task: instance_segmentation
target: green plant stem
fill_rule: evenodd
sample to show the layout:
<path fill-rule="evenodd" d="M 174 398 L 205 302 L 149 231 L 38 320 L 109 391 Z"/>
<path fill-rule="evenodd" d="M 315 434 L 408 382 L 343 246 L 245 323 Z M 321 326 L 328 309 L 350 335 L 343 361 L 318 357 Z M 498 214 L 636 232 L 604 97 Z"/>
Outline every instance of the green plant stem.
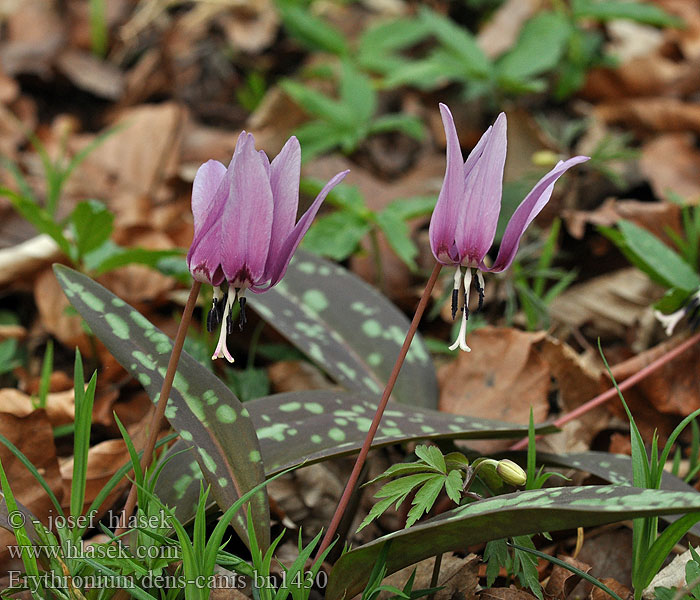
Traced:
<path fill-rule="evenodd" d="M 193 312 L 202 283 L 194 280 L 189 295 L 178 329 L 162 387 L 155 410 L 152 416 L 149 428 L 148 435 L 141 460 L 141 471 L 145 474 L 151 463 L 154 449 L 172 387 L 177 367 Z M 118 536 L 126 531 L 128 522 L 133 513 L 137 498 L 137 486 L 135 481 L 131 488 L 121 516 L 120 525 L 114 534 Z"/>
<path fill-rule="evenodd" d="M 380 422 L 382 416 L 410 346 L 428 302 L 440 272 L 442 265 L 437 263 L 433 270 L 424 290 L 398 356 L 388 380 L 376 412 L 343 493 L 325 535 L 317 552 L 316 558 L 322 555 L 325 550 L 331 543 L 351 497 Z"/>
<path fill-rule="evenodd" d="M 617 396 L 618 390 L 623 391 L 635 385 L 700 341 L 700 331 L 671 350 L 655 360 L 622 382 L 618 384 L 618 388 L 613 387 L 572 411 L 562 416 L 554 421 L 553 425 L 560 427 L 588 412 L 598 406 Z M 511 450 L 521 450 L 526 448 L 528 443 L 527 437 L 508 448 Z"/>

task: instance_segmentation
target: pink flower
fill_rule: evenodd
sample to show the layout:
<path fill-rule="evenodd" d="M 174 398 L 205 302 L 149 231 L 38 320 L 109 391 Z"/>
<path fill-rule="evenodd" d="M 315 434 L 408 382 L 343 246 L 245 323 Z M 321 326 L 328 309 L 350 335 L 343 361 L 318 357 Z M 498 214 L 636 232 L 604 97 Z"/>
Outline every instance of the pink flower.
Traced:
<path fill-rule="evenodd" d="M 208 315 L 207 326 L 209 331 L 222 323 L 218 345 L 212 358 L 224 357 L 231 362 L 235 361 L 226 347 L 226 335 L 232 330 L 231 308 L 238 299 L 241 309 L 241 327 L 245 321 L 245 291 L 249 289 L 256 294 L 265 291 L 281 280 L 294 253 L 328 193 L 346 176 L 348 170 L 338 174 L 329 181 L 303 216 L 296 223 L 299 195 L 301 152 L 297 137 L 291 137 L 271 164 L 264 151 L 256 151 L 253 135 L 243 131 L 239 136 L 233 156 L 228 168 L 214 159 L 204 163 L 195 175 L 192 197 L 192 209 L 194 221 L 194 237 L 187 256 L 188 267 L 194 279 L 215 286 L 213 306 Z M 225 281 L 228 293 L 221 290 Z"/>
<path fill-rule="evenodd" d="M 494 264 L 490 267 L 485 266 L 484 259 L 494 240 L 501 204 L 503 172 L 506 158 L 506 115 L 501 113 L 493 125 L 487 130 L 464 162 L 452 115 L 446 105 L 440 104 L 447 144 L 447 163 L 444 181 L 430 224 L 429 233 L 432 251 L 438 262 L 456 267 L 452 300 L 453 317 L 457 314 L 460 287 L 464 286 L 464 303 L 461 308 L 463 316 L 458 337 L 450 349 L 470 350 L 466 343 L 466 323 L 468 316 L 469 289 L 472 281 L 472 268 L 476 271 L 475 287 L 479 295 L 479 308 L 483 302 L 484 284 L 482 272 L 499 272 L 508 268 L 513 261 L 524 231 L 550 199 L 555 182 L 572 166 L 587 161 L 588 157 L 578 156 L 559 163 L 537 183 L 513 214 L 507 226 Z"/>

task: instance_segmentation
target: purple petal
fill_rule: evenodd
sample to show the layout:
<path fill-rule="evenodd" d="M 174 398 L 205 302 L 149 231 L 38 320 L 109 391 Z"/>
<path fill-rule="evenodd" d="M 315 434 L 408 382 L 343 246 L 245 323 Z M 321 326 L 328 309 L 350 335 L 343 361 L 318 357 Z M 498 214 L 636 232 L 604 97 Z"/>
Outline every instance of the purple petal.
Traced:
<path fill-rule="evenodd" d="M 525 230 L 550 199 L 556 180 L 571 167 L 589 160 L 587 156 L 577 156 L 563 162 L 561 161 L 547 174 L 539 181 L 515 211 L 506 228 L 495 263 L 491 268 L 479 267 L 483 270 L 494 272 L 501 272 L 510 266 L 517 252 L 520 240 Z"/>
<path fill-rule="evenodd" d="M 257 282 L 263 274 L 269 248 L 273 211 L 273 199 L 266 167 L 262 158 L 255 149 L 253 136 L 247 133 L 240 141 L 229 169 L 231 173 L 231 180 L 228 200 L 222 216 L 221 249 L 222 265 L 226 278 L 230 283 L 243 285 Z"/>
<path fill-rule="evenodd" d="M 455 237 L 455 227 L 461 204 L 464 200 L 464 169 L 462 153 L 452 115 L 448 107 L 441 103 L 440 107 L 446 138 L 446 171 L 442 187 L 430 222 L 429 233 L 431 248 L 437 261 L 443 264 L 455 264 L 455 257 L 453 252 Z"/>
<path fill-rule="evenodd" d="M 273 198 L 274 208 L 270 243 L 265 272 L 269 272 L 272 264 L 276 260 L 285 241 L 294 228 L 298 206 L 301 159 L 301 152 L 300 145 L 296 137 L 292 136 L 272 162 L 270 170 L 270 182 Z"/>
<path fill-rule="evenodd" d="M 490 137 L 494 126 L 489 126 L 489 127 L 472 150 L 464 164 L 464 173 L 465 181 L 476 164 L 481 157 L 483 153 L 484 148 Z"/>
<path fill-rule="evenodd" d="M 210 160 L 202 165 L 198 170 L 193 183 L 192 200 L 192 207 L 194 226 L 194 237 L 187 256 L 188 266 L 194 277 L 201 281 L 217 285 L 221 283 L 221 273 L 214 275 L 220 264 L 219 248 L 220 226 L 220 220 L 228 194 L 228 184 L 225 180 L 227 170 L 224 165 L 214 160 Z M 212 280 L 218 278 L 218 283 Z"/>
<path fill-rule="evenodd" d="M 194 223 L 193 246 L 197 244 L 202 235 L 216 223 L 223 211 L 228 193 L 227 186 L 224 182 L 226 174 L 226 167 L 217 161 L 211 160 L 200 166 L 195 176 L 193 186 L 191 203 Z"/>
<path fill-rule="evenodd" d="M 458 216 L 455 239 L 457 249 L 463 261 L 467 259 L 470 263 L 480 263 L 492 244 L 497 226 L 501 203 L 503 172 L 505 163 L 507 143 L 506 132 L 507 125 L 505 113 L 501 113 L 496 120 L 490 134 L 483 143 L 483 149 L 480 157 L 476 161 L 465 182 L 465 200 L 466 206 L 462 206 Z"/>
<path fill-rule="evenodd" d="M 322 203 L 330 191 L 343 180 L 350 170 L 346 170 L 334 176 L 323 188 L 309 208 L 300 219 L 285 241 L 278 252 L 269 265 L 269 269 L 266 270 L 264 280 L 270 282 L 263 286 L 252 287 L 251 290 L 255 292 L 262 292 L 272 287 L 281 280 L 295 251 L 312 222 Z"/>

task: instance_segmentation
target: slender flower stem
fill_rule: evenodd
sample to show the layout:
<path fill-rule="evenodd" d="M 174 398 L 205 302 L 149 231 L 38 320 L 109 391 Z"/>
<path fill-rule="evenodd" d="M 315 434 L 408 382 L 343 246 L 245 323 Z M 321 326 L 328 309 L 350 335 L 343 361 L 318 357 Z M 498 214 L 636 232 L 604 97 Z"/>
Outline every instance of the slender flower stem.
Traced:
<path fill-rule="evenodd" d="M 440 263 L 436 263 L 422 295 L 400 351 L 388 380 L 378 407 L 343 493 L 325 535 L 317 552 L 316 558 L 322 555 L 333 539 L 339 524 L 351 497 L 383 414 L 408 351 L 439 274 L 442 266 Z"/>
<path fill-rule="evenodd" d="M 151 463 L 153 453 L 172 387 L 177 367 L 193 312 L 201 286 L 200 282 L 195 280 L 192 285 L 186 305 L 179 325 L 158 401 L 150 422 L 148 436 L 141 460 L 141 470 L 144 474 Z M 135 482 L 131 487 L 120 521 L 120 525 L 115 534 L 119 535 L 128 529 L 127 525 L 136 505 L 137 495 L 137 487 Z"/>
<path fill-rule="evenodd" d="M 443 553 L 441 553 L 437 555 L 436 554 L 433 569 L 431 577 L 430 588 L 436 588 L 438 585 L 439 577 L 443 555 Z M 432 592 L 428 597 L 427 600 L 434 600 L 436 592 Z"/>
<path fill-rule="evenodd" d="M 700 333 L 696 333 L 682 343 L 653 361 L 633 375 L 618 384 L 620 391 L 623 391 L 633 386 L 675 358 L 700 341 Z M 560 417 L 552 423 L 556 426 L 560 427 L 586 413 L 596 407 L 606 402 L 617 395 L 617 389 L 613 387 L 572 411 Z M 509 448 L 511 450 L 521 450 L 527 448 L 528 439 L 524 438 Z"/>

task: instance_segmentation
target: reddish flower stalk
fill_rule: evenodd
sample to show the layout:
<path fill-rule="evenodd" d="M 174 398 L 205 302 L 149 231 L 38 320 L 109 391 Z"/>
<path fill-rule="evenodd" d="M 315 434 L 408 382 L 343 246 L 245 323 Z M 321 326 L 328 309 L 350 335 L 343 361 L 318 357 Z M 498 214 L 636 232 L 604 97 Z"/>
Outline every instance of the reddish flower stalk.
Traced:
<path fill-rule="evenodd" d="M 356 485 L 381 419 L 406 356 L 440 272 L 442 265 L 437 263 L 434 268 L 424 290 L 407 333 L 405 339 L 388 380 L 378 407 L 343 493 L 325 535 L 315 557 L 321 556 L 333 539 Z"/>
<path fill-rule="evenodd" d="M 633 375 L 618 384 L 619 390 L 622 392 L 632 387 L 663 366 L 700 341 L 700 333 L 696 333 L 676 347 L 656 359 Z M 614 386 L 605 392 L 599 395 L 572 411 L 560 417 L 553 422 L 555 426 L 560 427 L 588 412 L 594 408 L 608 401 L 617 395 L 617 390 Z M 511 450 L 521 450 L 527 448 L 528 440 L 525 438 L 508 448 Z"/>
<path fill-rule="evenodd" d="M 193 311 L 201 286 L 201 282 L 194 280 L 177 332 L 176 337 L 161 390 L 155 410 L 152 415 L 147 439 L 141 460 L 141 470 L 144 474 L 151 463 L 153 453 L 162 422 L 174 379 Z M 133 483 L 120 519 L 120 526 L 115 532 L 117 536 L 128 529 L 128 523 L 134 511 L 137 497 L 137 485 Z"/>

